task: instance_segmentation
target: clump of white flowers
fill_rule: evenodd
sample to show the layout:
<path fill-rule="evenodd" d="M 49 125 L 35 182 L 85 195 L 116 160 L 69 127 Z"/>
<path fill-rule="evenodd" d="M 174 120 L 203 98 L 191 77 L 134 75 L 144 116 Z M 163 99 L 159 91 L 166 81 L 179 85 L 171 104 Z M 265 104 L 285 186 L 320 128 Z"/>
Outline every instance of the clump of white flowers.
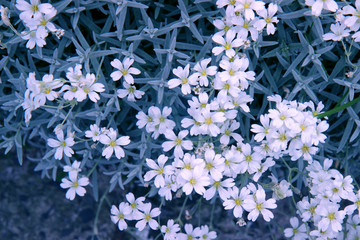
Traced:
<path fill-rule="evenodd" d="M 266 149 L 266 156 L 278 158 L 286 154 L 290 155 L 292 161 L 296 161 L 301 157 L 310 163 L 313 161 L 313 155 L 315 155 L 318 150 L 318 143 L 324 143 L 326 136 L 322 133 L 327 130 L 329 126 L 325 120 L 318 119 L 316 116 L 320 113 L 323 108 L 321 101 L 316 109 L 313 102 L 299 103 L 295 101 L 289 101 L 281 99 L 279 95 L 274 96 L 268 97 L 268 100 L 276 103 L 275 109 L 270 109 L 268 114 L 262 115 L 260 117 L 261 125 L 253 124 L 251 131 L 256 133 L 254 139 L 258 142 L 260 142 L 262 147 Z"/>
<path fill-rule="evenodd" d="M 64 172 L 68 172 L 68 177 L 62 179 L 62 183 L 60 184 L 61 188 L 65 189 L 69 188 L 68 189 L 66 193 L 66 198 L 73 201 L 76 195 L 83 196 L 85 195 L 86 191 L 84 187 L 88 185 L 89 181 L 88 177 L 79 175 L 79 172 L 81 172 L 81 167 L 80 169 L 81 162 L 79 162 L 75 160 L 70 167 L 70 165 L 68 165 L 64 166 Z"/>
<path fill-rule="evenodd" d="M 57 15 L 57 10 L 49 3 L 42 3 L 38 0 L 30 0 L 30 2 L 23 0 L 17 0 L 15 7 L 22 12 L 18 15 L 22 21 L 27 28 L 27 30 L 22 32 L 21 36 L 24 40 L 28 40 L 26 47 L 32 49 L 37 45 L 39 47 L 43 47 L 46 43 L 45 39 L 50 32 L 54 34 L 59 38 L 64 34 L 64 30 L 58 28 L 50 21 Z"/>

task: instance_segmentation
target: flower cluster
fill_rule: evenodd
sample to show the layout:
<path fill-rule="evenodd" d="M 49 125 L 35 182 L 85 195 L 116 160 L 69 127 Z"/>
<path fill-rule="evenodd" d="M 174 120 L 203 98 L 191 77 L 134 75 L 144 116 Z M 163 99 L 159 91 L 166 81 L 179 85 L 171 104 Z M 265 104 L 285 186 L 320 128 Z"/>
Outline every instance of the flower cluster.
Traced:
<path fill-rule="evenodd" d="M 70 200 L 74 200 L 76 194 L 80 196 L 84 196 L 86 192 L 86 190 L 87 189 L 83 188 L 89 184 L 89 180 L 87 177 L 83 176 L 79 176 L 78 172 L 81 172 L 81 167 L 80 169 L 81 162 L 79 162 L 75 160 L 70 167 L 69 165 L 64 166 L 64 172 L 68 172 L 68 178 L 64 178 L 62 179 L 62 183 L 60 184 L 61 188 L 65 189 L 69 188 L 66 193 L 66 198 Z"/>
<path fill-rule="evenodd" d="M 96 79 L 95 75 L 88 73 L 85 77 L 82 73 L 82 65 L 77 64 L 74 68 L 70 67 L 66 74 L 67 80 L 61 79 L 55 79 L 52 74 L 43 75 L 42 81 L 36 80 L 35 73 L 30 73 L 26 81 L 27 90 L 25 92 L 24 101 L 21 105 L 25 111 L 25 122 L 29 122 L 31 118 L 31 111 L 32 111 L 46 104 L 46 100 L 53 101 L 58 98 L 63 93 L 62 98 L 67 101 L 70 101 L 74 99 L 78 102 L 83 102 L 88 96 L 91 101 L 96 102 L 100 99 L 99 93 L 106 91 L 102 83 L 95 83 Z M 54 90 L 61 87 L 59 91 Z M 69 84 L 65 84 L 63 83 L 71 83 Z"/>
<path fill-rule="evenodd" d="M 159 223 L 154 218 L 160 215 L 161 212 L 159 208 L 155 208 L 151 209 L 151 203 L 144 203 L 146 197 L 140 197 L 135 199 L 134 193 L 127 193 L 126 198 L 127 202 L 121 202 L 118 209 L 114 204 L 111 209 L 111 215 L 112 213 L 111 219 L 113 223 L 118 225 L 119 230 L 125 230 L 128 226 L 126 220 L 136 220 L 137 222 L 135 226 L 141 232 L 148 224 L 151 229 L 155 230 L 159 228 Z"/>
<path fill-rule="evenodd" d="M 36 46 L 43 47 L 46 43 L 45 38 L 47 37 L 49 32 L 53 33 L 59 38 L 64 34 L 64 30 L 56 28 L 56 26 L 50 21 L 56 16 L 57 10 L 49 3 L 42 3 L 38 0 L 30 0 L 30 3 L 24 0 L 17 0 L 15 5 L 17 9 L 22 12 L 18 15 L 22 21 L 27 28 L 27 30 L 22 32 L 21 36 L 24 40 L 28 40 L 26 47 L 32 49 Z"/>
<path fill-rule="evenodd" d="M 331 24 L 330 28 L 331 32 L 329 32 L 323 35 L 323 39 L 326 41 L 341 41 L 345 38 L 351 35 L 351 36 L 355 42 L 360 42 L 360 17 L 359 13 L 360 9 L 360 0 L 355 0 L 355 7 L 350 3 L 348 3 L 340 9 L 337 3 L 333 0 L 325 0 L 327 1 L 319 0 L 306 0 L 306 4 L 309 6 L 312 6 L 312 14 L 316 16 L 320 16 L 323 9 L 328 10 L 332 12 L 336 12 L 335 19 L 336 23 Z"/>
<path fill-rule="evenodd" d="M 174 121 L 167 118 L 168 117 L 169 117 L 172 111 L 172 107 L 164 107 L 162 111 L 158 107 L 152 106 L 148 109 L 148 113 L 147 115 L 142 111 L 141 111 L 135 116 L 138 120 L 136 124 L 140 129 L 145 127 L 147 133 L 152 133 L 152 138 L 156 139 L 158 138 L 160 134 L 166 134 L 164 133 L 168 130 L 172 130 L 175 126 L 175 122 Z"/>
<path fill-rule="evenodd" d="M 129 136 L 123 136 L 118 138 L 117 134 L 118 135 L 116 130 L 112 128 L 108 129 L 104 128 L 104 127 L 100 129 L 96 124 L 92 124 L 94 125 L 90 125 L 90 130 L 86 131 L 84 135 L 88 138 L 91 138 L 95 142 L 99 141 L 100 143 L 104 144 L 104 148 L 102 152 L 102 157 L 103 155 L 106 159 L 110 159 L 114 152 L 116 157 L 116 158 L 120 159 L 124 157 L 125 157 L 125 153 L 122 147 L 120 146 L 125 146 L 129 144 L 130 144 L 130 140 Z"/>
<path fill-rule="evenodd" d="M 268 114 L 262 115 L 260 117 L 261 125 L 253 124 L 251 131 L 257 134 L 254 137 L 257 142 L 261 142 L 261 147 L 266 155 L 271 157 L 278 158 L 285 154 L 289 154 L 292 161 L 298 160 L 301 156 L 305 160 L 311 163 L 313 159 L 312 156 L 317 152 L 319 143 L 324 143 L 326 136 L 322 133 L 327 130 L 329 126 L 325 120 L 321 120 L 316 117 L 323 108 L 321 101 L 316 109 L 313 102 L 299 103 L 296 101 L 281 100 L 283 99 L 278 95 L 268 97 L 268 100 L 276 103 L 276 109 L 270 109 Z"/>
<path fill-rule="evenodd" d="M 111 73 L 110 77 L 114 80 L 112 81 L 117 81 L 122 78 L 124 79 L 123 83 L 124 89 L 118 89 L 117 92 L 119 98 L 123 98 L 127 97 L 127 101 L 135 102 L 137 98 L 138 99 L 142 99 L 141 98 L 145 93 L 144 91 L 138 90 L 137 90 L 135 85 L 134 84 L 134 79 L 132 75 L 138 75 L 142 72 L 140 70 L 136 68 L 130 66 L 134 63 L 134 59 L 132 59 L 127 57 L 125 58 L 124 58 L 122 63 L 119 59 L 115 59 L 111 62 L 111 66 L 113 66 L 117 70 Z"/>
<path fill-rule="evenodd" d="M 349 221 L 355 217 L 351 217 L 354 211 L 359 209 L 359 194 L 354 192 L 353 179 L 349 176 L 343 176 L 337 169 L 331 169 L 333 161 L 329 159 L 324 159 L 322 166 L 317 160 L 305 168 L 308 172 L 308 181 L 311 197 L 305 197 L 297 203 L 298 213 L 303 222 L 313 223 L 314 229 L 310 230 L 305 228 L 304 224 L 299 225 L 299 220 L 295 217 L 290 220 L 292 228 L 285 229 L 285 236 L 294 239 L 341 239 L 342 231 L 344 231 L 342 224 L 347 214 L 349 217 Z M 350 229 L 352 235 L 356 235 L 359 233 Z M 346 207 L 341 210 L 343 203 L 347 203 Z M 359 224 L 358 221 L 355 226 Z"/>

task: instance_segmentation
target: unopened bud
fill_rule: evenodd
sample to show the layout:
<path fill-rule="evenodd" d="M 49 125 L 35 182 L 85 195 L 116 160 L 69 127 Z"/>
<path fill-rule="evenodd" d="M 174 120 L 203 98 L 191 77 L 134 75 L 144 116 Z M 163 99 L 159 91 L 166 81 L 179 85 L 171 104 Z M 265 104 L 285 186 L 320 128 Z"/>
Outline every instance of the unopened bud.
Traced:
<path fill-rule="evenodd" d="M 6 26 L 10 26 L 11 25 L 9 16 L 8 12 L 8 8 L 6 6 L 5 9 L 2 5 L 0 8 L 1 18 L 3 22 Z"/>

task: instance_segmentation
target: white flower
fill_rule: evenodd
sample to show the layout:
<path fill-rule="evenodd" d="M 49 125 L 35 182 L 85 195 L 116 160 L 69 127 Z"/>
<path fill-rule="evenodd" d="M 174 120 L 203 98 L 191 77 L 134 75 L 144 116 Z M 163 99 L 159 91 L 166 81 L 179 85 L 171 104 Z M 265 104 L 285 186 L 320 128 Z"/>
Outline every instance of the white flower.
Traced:
<path fill-rule="evenodd" d="M 173 74 L 177 76 L 177 78 L 170 79 L 168 83 L 168 87 L 171 89 L 181 85 L 181 90 L 184 95 L 190 94 L 191 93 L 191 89 L 190 85 L 196 85 L 197 83 L 197 76 L 195 75 L 191 75 L 189 78 L 189 71 L 190 65 L 188 64 L 183 68 L 180 66 L 179 66 L 175 69 L 173 69 Z"/>
<path fill-rule="evenodd" d="M 192 225 L 193 224 L 185 224 L 184 229 L 185 229 L 185 233 L 180 233 L 177 235 L 176 240 L 181 240 L 198 239 L 199 236 L 200 238 L 201 231 L 199 227 L 198 227 L 194 229 Z"/>
<path fill-rule="evenodd" d="M 64 189 L 69 188 L 66 193 L 66 198 L 70 200 L 72 200 L 75 198 L 76 194 L 80 196 L 84 196 L 85 192 L 86 194 L 86 189 L 83 187 L 86 186 L 89 184 L 89 180 L 87 177 L 83 177 L 79 179 L 77 175 L 69 175 L 69 179 L 65 178 L 62 179 L 62 183 L 59 185 Z"/>
<path fill-rule="evenodd" d="M 262 159 L 262 157 L 259 153 L 255 152 L 252 153 L 252 150 L 250 144 L 243 144 L 241 147 L 242 152 L 240 156 L 240 160 L 239 167 L 241 173 L 245 173 L 247 170 L 249 174 L 253 174 L 254 173 L 260 168 L 260 164 Z"/>
<path fill-rule="evenodd" d="M 335 12 L 338 8 L 338 7 L 337 3 L 333 0 L 305 0 L 305 4 L 308 6 L 311 6 L 311 11 L 312 15 L 316 16 L 320 16 L 321 13 L 323 9 L 328 10 L 332 12 Z"/>
<path fill-rule="evenodd" d="M 206 58 L 208 59 L 204 59 L 199 62 L 197 62 L 193 69 L 193 70 L 197 72 L 194 73 L 198 78 L 200 86 L 204 86 L 207 87 L 209 82 L 208 77 L 209 76 L 213 76 L 215 75 L 217 71 L 217 67 L 215 66 L 213 66 L 207 67 L 211 60 L 211 58 Z"/>
<path fill-rule="evenodd" d="M 182 158 L 184 154 L 184 153 L 182 149 L 183 148 L 187 150 L 191 150 L 193 149 L 193 145 L 192 141 L 188 140 L 182 140 L 188 135 L 189 131 L 187 130 L 183 130 L 179 132 L 178 136 L 176 136 L 172 130 L 167 130 L 165 133 L 165 137 L 172 141 L 166 141 L 162 143 L 162 147 L 165 152 L 167 152 L 171 150 L 171 149 L 175 147 L 174 152 L 174 156 L 177 158 Z"/>
<path fill-rule="evenodd" d="M 90 124 L 90 130 L 89 130 L 85 132 L 85 136 L 88 138 L 92 138 L 92 139 L 94 142 L 99 141 L 101 136 L 105 134 L 107 134 L 108 130 L 104 127 L 100 129 L 96 124 L 92 124 L 91 126 Z"/>
<path fill-rule="evenodd" d="M 50 147 L 56 148 L 55 156 L 55 159 L 61 160 L 63 158 L 63 154 L 64 152 L 66 156 L 71 157 L 74 152 L 71 148 L 74 144 L 75 144 L 74 139 L 72 136 L 68 136 L 65 140 L 63 130 L 61 130 L 56 133 L 56 135 L 58 140 L 57 140 L 50 138 L 47 141 L 47 142 Z"/>
<path fill-rule="evenodd" d="M 349 5 L 343 7 L 342 13 L 345 15 L 353 15 L 351 16 L 347 16 L 344 21 L 344 24 L 350 28 L 352 32 L 353 31 L 357 31 L 360 27 L 360 14 L 359 16 L 360 8 L 360 1 L 358 0 L 355 1 L 356 10 L 353 6 Z"/>
<path fill-rule="evenodd" d="M 114 68 L 118 69 L 118 70 L 111 73 L 111 78 L 115 81 L 119 80 L 122 77 L 124 77 L 125 81 L 129 84 L 134 84 L 134 79 L 132 75 L 137 75 L 141 73 L 140 70 L 134 67 L 129 67 L 134 63 L 134 59 L 131 59 L 127 57 L 121 63 L 119 59 L 115 59 L 110 63 Z"/>
<path fill-rule="evenodd" d="M 237 142 L 242 142 L 243 140 L 243 139 L 240 134 L 233 132 L 236 130 L 240 127 L 240 123 L 235 121 L 231 122 L 231 126 L 229 121 L 226 121 L 224 125 L 220 128 L 222 134 L 223 134 L 220 139 L 220 143 L 224 145 L 228 145 L 230 141 L 230 137 L 234 138 Z"/>
<path fill-rule="evenodd" d="M 268 136 L 272 134 L 274 130 L 270 125 L 270 119 L 268 114 L 266 114 L 260 116 L 260 121 L 262 125 L 254 124 L 251 125 L 251 132 L 257 133 L 256 134 L 254 138 L 257 142 L 258 142 L 262 141 L 265 137 L 268 138 Z"/>
<path fill-rule="evenodd" d="M 72 179 L 75 179 L 77 176 L 79 172 L 81 172 L 80 164 L 82 163 L 75 160 L 71 166 L 68 165 L 64 166 L 64 172 L 68 172 L 69 176 L 73 175 L 72 176 Z"/>
<path fill-rule="evenodd" d="M 233 48 L 239 47 L 243 44 L 243 40 L 241 39 L 234 39 L 236 35 L 235 31 L 231 30 L 228 30 L 226 34 L 224 39 L 222 36 L 218 35 L 215 34 L 212 38 L 213 41 L 223 46 L 215 47 L 212 50 L 212 51 L 215 56 L 216 56 L 225 51 L 226 56 L 231 57 L 235 56 L 235 51 Z"/>
<path fill-rule="evenodd" d="M 150 228 L 154 230 L 156 230 L 159 226 L 158 222 L 152 218 L 159 216 L 161 212 L 159 208 L 155 208 L 151 210 L 151 203 L 145 203 L 147 204 L 143 204 L 142 209 L 143 213 L 140 213 L 139 221 L 136 223 L 135 227 L 140 231 L 141 231 L 145 228 L 146 224 L 149 224 Z"/>
<path fill-rule="evenodd" d="M 122 202 L 119 204 L 119 208 L 118 208 L 114 205 L 112 205 L 111 212 L 111 219 L 114 224 L 118 224 L 118 227 L 120 231 L 121 231 L 127 228 L 128 226 L 125 220 L 131 213 L 131 208 L 128 203 Z"/>
<path fill-rule="evenodd" d="M 239 191 L 239 190 L 236 186 L 228 190 L 229 195 L 228 197 L 223 203 L 224 208 L 227 210 L 233 209 L 233 213 L 236 218 L 240 218 L 242 216 L 243 212 L 243 207 L 245 199 L 249 198 L 250 194 L 250 190 L 249 190 L 245 187 L 242 188 L 240 192 Z"/>
<path fill-rule="evenodd" d="M 326 231 L 330 225 L 332 230 L 332 231 L 337 232 L 342 230 L 342 223 L 346 213 L 343 210 L 339 211 L 339 205 L 328 201 L 324 201 L 326 202 L 321 202 L 317 207 L 315 211 L 316 213 L 322 217 L 320 221 L 318 222 L 318 226 L 322 231 Z"/>
<path fill-rule="evenodd" d="M 331 40 L 336 41 L 340 41 L 345 37 L 349 36 L 350 34 L 350 30 L 348 29 L 346 29 L 346 25 L 344 24 L 334 23 L 336 24 L 331 24 L 330 28 L 332 32 L 327 33 L 323 35 L 323 39 L 326 41 Z"/>
<path fill-rule="evenodd" d="M 103 92 L 105 91 L 104 86 L 103 84 L 99 83 L 95 83 L 96 78 L 94 74 L 92 74 L 88 73 L 86 76 L 79 79 L 80 81 L 79 86 L 80 88 L 75 97 L 79 103 L 86 99 L 87 96 L 89 96 L 90 100 L 94 102 L 97 102 L 100 98 L 99 94 L 97 93 Z"/>
<path fill-rule="evenodd" d="M 220 133 L 220 128 L 215 124 L 217 123 L 221 123 L 225 121 L 226 119 L 223 112 L 215 112 L 205 111 L 200 114 L 195 116 L 197 122 L 201 123 L 200 129 L 203 134 L 210 134 L 210 135 L 215 137 L 216 136 Z"/>
<path fill-rule="evenodd" d="M 237 6 L 235 7 L 235 11 L 241 11 L 243 14 L 246 20 L 250 20 L 255 18 L 255 15 L 254 10 L 258 12 L 264 9 L 265 8 L 265 4 L 263 1 L 247 0 L 237 0 Z"/>
<path fill-rule="evenodd" d="M 308 239 L 308 234 L 306 233 L 306 229 L 305 224 L 301 224 L 299 227 L 299 221 L 297 217 L 294 217 L 290 218 L 290 223 L 292 227 L 293 228 L 286 228 L 284 231 L 284 233 L 285 237 L 290 238 L 291 238 L 294 240 L 301 240 Z"/>
<path fill-rule="evenodd" d="M 180 228 L 179 224 L 175 224 L 173 219 L 169 219 L 166 226 L 165 225 L 161 226 L 161 231 L 164 235 L 164 240 L 174 240 L 176 238 L 177 232 L 181 231 L 180 230 Z"/>
<path fill-rule="evenodd" d="M 46 45 L 46 41 L 44 39 L 48 36 L 48 32 L 43 28 L 38 28 L 36 29 L 31 29 L 31 30 L 26 32 L 22 32 L 22 34 L 21 38 L 28 41 L 26 45 L 27 48 L 32 49 L 37 45 L 37 46 L 42 47 L 45 45 Z"/>
<path fill-rule="evenodd" d="M 27 21 L 31 19 L 32 18 L 36 19 L 40 18 L 43 14 L 48 14 L 52 12 L 52 5 L 48 3 L 44 3 L 40 4 L 40 0 L 30 0 L 30 3 L 24 0 L 17 0 L 15 5 L 18 10 L 22 11 L 19 16 L 23 21 Z"/>
<path fill-rule="evenodd" d="M 141 214 L 139 210 L 141 210 L 142 209 L 144 204 L 143 202 L 145 199 L 145 197 L 140 197 L 136 199 L 135 198 L 134 194 L 130 192 L 131 193 L 126 194 L 126 196 L 125 196 L 131 208 L 131 212 L 127 218 L 125 219 L 132 220 L 137 220 L 141 218 Z"/>
<path fill-rule="evenodd" d="M 218 192 L 221 199 L 224 201 L 229 197 L 229 192 L 224 188 L 230 188 L 234 186 L 235 185 L 234 180 L 233 178 L 228 178 L 222 181 L 215 181 L 214 179 L 210 179 L 210 183 L 211 187 L 205 191 L 204 198 L 207 200 L 209 200 L 213 198 L 216 192 Z"/>
<path fill-rule="evenodd" d="M 154 170 L 152 170 L 148 171 L 144 176 L 144 181 L 149 181 L 153 178 L 155 177 L 155 179 L 154 183 L 157 188 L 163 187 L 165 186 L 165 182 L 164 177 L 165 176 L 171 175 L 173 172 L 172 165 L 164 166 L 166 162 L 169 158 L 164 155 L 163 154 L 158 157 L 157 162 L 158 160 L 159 166 L 154 160 L 150 159 L 146 159 L 146 162 L 149 167 Z"/>
<path fill-rule="evenodd" d="M 148 109 L 149 115 L 152 119 L 154 123 L 155 128 L 158 129 L 158 130 L 160 134 L 164 134 L 168 128 L 172 130 L 175 126 L 175 122 L 171 120 L 167 119 L 167 117 L 171 114 L 172 110 L 172 108 L 171 107 L 167 107 L 165 106 L 162 111 L 162 113 L 158 107 L 153 107 L 153 106 Z"/>
<path fill-rule="evenodd" d="M 216 239 L 217 237 L 217 235 L 215 231 L 209 231 L 209 227 L 206 225 L 204 225 L 200 227 L 200 233 L 199 240 L 207 240 Z"/>
<path fill-rule="evenodd" d="M 103 151 L 101 156 L 105 156 L 106 159 L 109 159 L 112 155 L 114 151 L 117 158 L 120 159 L 124 157 L 125 157 L 125 153 L 123 149 L 119 146 L 124 146 L 129 144 L 130 142 L 129 136 L 124 136 L 117 139 L 117 135 L 116 131 L 112 128 L 110 128 L 106 135 L 101 135 L 100 137 L 100 141 L 101 143 L 106 145 L 106 147 Z"/>
<path fill-rule="evenodd" d="M 263 214 L 262 215 L 265 221 L 269 222 L 274 216 L 272 212 L 267 209 L 275 209 L 277 206 L 275 202 L 275 199 L 271 198 L 267 200 L 265 200 L 265 192 L 263 188 L 259 186 L 259 189 L 258 189 L 253 197 L 250 197 L 244 200 L 243 208 L 247 211 L 249 212 L 248 217 L 249 220 L 254 221 L 258 218 L 259 214 Z"/>
<path fill-rule="evenodd" d="M 138 90 L 135 89 L 137 88 L 133 85 L 128 84 L 127 82 L 123 82 L 123 85 L 125 89 L 118 89 L 117 92 L 119 98 L 125 98 L 127 95 L 127 100 L 135 103 L 136 99 L 141 99 L 145 92 Z"/>
<path fill-rule="evenodd" d="M 224 164 L 225 159 L 221 157 L 221 154 L 215 154 L 215 151 L 211 149 L 207 149 L 209 150 L 206 150 L 204 155 L 205 161 L 205 169 L 209 171 L 211 178 L 215 180 L 215 181 L 219 181 L 221 180 L 223 176 L 222 173 L 224 172 L 225 168 L 225 162 Z"/>
<path fill-rule="evenodd" d="M 204 194 L 206 190 L 205 189 L 204 187 L 209 185 L 210 183 L 210 179 L 206 172 L 202 166 L 195 166 L 193 170 L 192 171 L 182 175 L 182 176 L 186 181 L 182 188 L 186 195 L 187 195 L 191 194 L 193 190 L 200 195 Z"/>
<path fill-rule="evenodd" d="M 257 10 L 258 15 L 262 17 L 264 19 L 261 19 L 255 23 L 255 27 L 258 29 L 262 29 L 266 27 L 267 33 L 269 35 L 271 35 L 275 33 L 276 28 L 273 23 L 278 23 L 278 21 L 277 17 L 274 17 L 278 9 L 278 7 L 276 4 L 270 3 L 267 10 L 265 9 L 258 11 Z"/>

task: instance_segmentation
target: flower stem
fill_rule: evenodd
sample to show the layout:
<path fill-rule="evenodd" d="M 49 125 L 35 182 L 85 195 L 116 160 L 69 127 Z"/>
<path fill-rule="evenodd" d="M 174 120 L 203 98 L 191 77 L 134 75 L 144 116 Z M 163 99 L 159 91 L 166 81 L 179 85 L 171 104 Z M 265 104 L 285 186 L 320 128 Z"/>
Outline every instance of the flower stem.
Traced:
<path fill-rule="evenodd" d="M 336 113 L 341 111 L 351 106 L 360 101 L 360 96 L 347 103 L 336 107 L 326 112 L 316 115 L 316 117 L 320 119 L 321 118 L 328 116 L 329 116 Z"/>

